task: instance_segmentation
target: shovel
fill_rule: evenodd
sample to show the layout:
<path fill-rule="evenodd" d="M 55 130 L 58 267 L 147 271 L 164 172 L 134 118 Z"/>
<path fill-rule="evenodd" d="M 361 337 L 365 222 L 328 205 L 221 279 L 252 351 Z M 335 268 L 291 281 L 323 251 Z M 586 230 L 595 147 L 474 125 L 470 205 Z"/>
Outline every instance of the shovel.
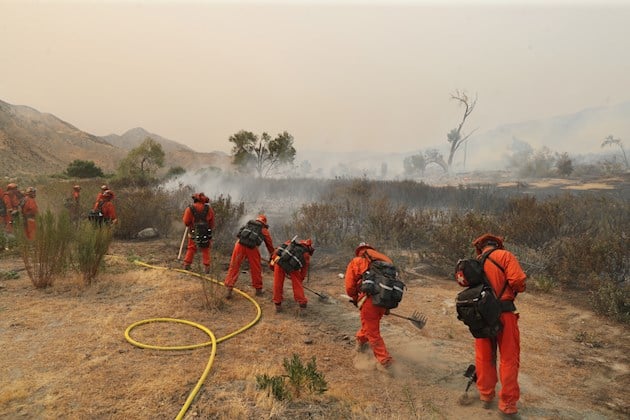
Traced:
<path fill-rule="evenodd" d="M 322 292 L 318 292 L 304 285 L 301 286 L 305 287 L 303 288 L 317 295 L 318 296 L 320 301 L 329 301 L 329 297 L 324 293 Z"/>

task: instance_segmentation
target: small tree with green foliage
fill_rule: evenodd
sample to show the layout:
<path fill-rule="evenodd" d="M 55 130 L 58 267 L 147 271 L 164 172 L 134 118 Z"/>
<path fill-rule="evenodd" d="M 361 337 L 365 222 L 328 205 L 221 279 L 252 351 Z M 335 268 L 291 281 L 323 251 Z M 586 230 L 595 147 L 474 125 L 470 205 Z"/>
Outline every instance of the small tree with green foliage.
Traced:
<path fill-rule="evenodd" d="M 572 161 L 567 152 L 557 155 L 556 164 L 557 172 L 562 176 L 570 176 L 573 171 L 573 166 Z"/>
<path fill-rule="evenodd" d="M 125 158 L 121 162 L 118 168 L 117 175 L 118 180 L 126 182 L 134 185 L 145 186 L 155 181 L 155 175 L 158 169 L 164 166 L 165 153 L 160 143 L 157 142 L 148 136 L 139 146 L 131 150 Z"/>
<path fill-rule="evenodd" d="M 624 159 L 626 169 L 629 169 L 630 167 L 626 153 L 622 143 L 621 139 L 617 138 L 614 138 L 611 134 L 604 139 L 604 140 L 601 145 L 601 147 L 616 145 L 621 149 L 622 155 Z"/>
<path fill-rule="evenodd" d="M 258 177 L 264 177 L 275 173 L 283 166 L 290 165 L 294 162 L 296 151 L 293 145 L 294 137 L 286 131 L 279 134 L 273 139 L 264 131 L 260 137 L 251 132 L 242 130 L 229 137 L 229 142 L 233 143 L 232 150 L 232 155 L 233 163 L 243 172 L 253 170 L 257 173 Z"/>
<path fill-rule="evenodd" d="M 102 169 L 96 166 L 93 161 L 78 160 L 78 159 L 71 162 L 68 166 L 65 172 L 68 176 L 72 177 L 81 178 L 88 178 L 101 177 L 104 175 Z"/>

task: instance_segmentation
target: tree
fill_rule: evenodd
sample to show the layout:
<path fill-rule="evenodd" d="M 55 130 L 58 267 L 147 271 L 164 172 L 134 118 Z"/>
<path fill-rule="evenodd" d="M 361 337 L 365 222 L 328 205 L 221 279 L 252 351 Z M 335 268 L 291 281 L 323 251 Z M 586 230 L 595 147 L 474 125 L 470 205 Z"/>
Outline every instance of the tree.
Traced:
<path fill-rule="evenodd" d="M 434 163 L 440 166 L 444 171 L 444 172 L 448 172 L 449 166 L 448 168 L 448 164 L 444 161 L 443 155 L 436 149 L 429 149 L 426 153 L 426 163 L 425 168 L 429 163 Z"/>
<path fill-rule="evenodd" d="M 117 176 L 120 178 L 139 185 L 145 185 L 155 178 L 156 171 L 164 166 L 165 152 L 160 144 L 148 136 L 139 146 L 131 150 L 119 165 Z"/>
<path fill-rule="evenodd" d="M 233 163 L 243 172 L 251 170 L 256 171 L 258 177 L 264 177 L 274 173 L 281 167 L 285 165 L 290 165 L 294 162 L 296 151 L 293 145 L 294 138 L 286 131 L 278 135 L 273 139 L 264 131 L 260 137 L 251 132 L 242 130 L 229 137 L 229 142 L 233 143 L 232 152 Z"/>
<path fill-rule="evenodd" d="M 573 171 L 573 166 L 572 161 L 569 156 L 565 151 L 564 153 L 558 155 L 556 159 L 556 166 L 558 173 L 562 176 L 569 176 Z"/>
<path fill-rule="evenodd" d="M 617 145 L 621 150 L 624 160 L 626 168 L 626 170 L 630 168 L 626 154 L 621 139 L 617 138 L 613 138 L 613 137 L 614 136 L 610 135 L 603 140 L 601 147 L 613 145 Z"/>
<path fill-rule="evenodd" d="M 101 177 L 104 175 L 102 169 L 96 166 L 93 161 L 86 161 L 77 159 L 71 162 L 68 166 L 66 170 L 66 174 L 71 177 L 84 178 Z"/>
<path fill-rule="evenodd" d="M 447 135 L 447 139 L 450 144 L 450 149 L 447 164 L 447 170 L 451 169 L 455 153 L 464 142 L 473 134 L 476 129 L 466 135 L 462 133 L 463 126 L 467 119 L 473 111 L 477 102 L 477 96 L 473 99 L 469 98 L 466 92 L 461 92 L 458 90 L 453 94 L 451 95 L 451 99 L 456 100 L 459 104 L 464 106 L 464 112 L 461 121 L 457 127 L 452 129 Z"/>
<path fill-rule="evenodd" d="M 409 156 L 404 159 L 403 164 L 404 170 L 406 175 L 412 176 L 417 174 L 424 175 L 424 172 L 428 163 L 425 158 L 424 154 L 418 154 L 416 155 Z"/>

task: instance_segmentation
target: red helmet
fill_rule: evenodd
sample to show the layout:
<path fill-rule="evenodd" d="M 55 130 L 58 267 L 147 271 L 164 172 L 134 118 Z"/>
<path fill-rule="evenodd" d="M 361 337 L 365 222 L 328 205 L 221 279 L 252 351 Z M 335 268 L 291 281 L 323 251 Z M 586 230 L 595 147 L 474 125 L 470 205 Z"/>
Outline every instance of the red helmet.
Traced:
<path fill-rule="evenodd" d="M 17 184 L 13 183 L 9 183 L 7 186 L 7 190 L 13 190 L 18 188 Z"/>
<path fill-rule="evenodd" d="M 360 252 L 365 249 L 374 249 L 371 245 L 365 242 L 361 242 L 357 247 L 355 250 L 355 255 L 358 256 L 359 256 Z"/>
<path fill-rule="evenodd" d="M 484 248 L 487 246 L 494 246 L 495 248 L 502 249 L 504 248 L 503 243 L 503 238 L 489 233 L 487 233 L 475 239 L 472 243 L 478 255 L 482 253 Z"/>
<path fill-rule="evenodd" d="M 267 219 L 265 215 L 264 214 L 260 214 L 256 219 L 256 220 L 261 222 L 265 224 L 266 226 L 267 222 Z"/>

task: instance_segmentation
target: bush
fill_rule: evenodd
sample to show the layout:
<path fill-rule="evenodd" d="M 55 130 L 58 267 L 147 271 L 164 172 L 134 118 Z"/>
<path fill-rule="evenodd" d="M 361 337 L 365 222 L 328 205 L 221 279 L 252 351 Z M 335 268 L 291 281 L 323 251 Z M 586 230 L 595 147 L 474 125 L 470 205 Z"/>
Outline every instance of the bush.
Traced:
<path fill-rule="evenodd" d="M 245 213 L 245 206 L 243 202 L 233 204 L 231 196 L 220 195 L 210 201 L 215 214 L 215 224 L 216 228 L 213 233 L 213 247 L 217 247 L 225 249 L 231 249 L 234 245 L 236 238 L 236 234 Z"/>
<path fill-rule="evenodd" d="M 626 323 L 630 323 L 630 291 L 627 284 L 617 282 L 610 279 L 604 279 L 592 293 L 592 304 L 596 312 L 612 318 L 620 322 Z"/>
<path fill-rule="evenodd" d="M 112 239 L 112 230 L 108 227 L 98 227 L 91 223 L 82 223 L 79 227 L 74 245 L 74 250 L 76 267 L 82 275 L 84 285 L 90 285 L 97 274 L 104 257 L 108 250 Z"/>
<path fill-rule="evenodd" d="M 104 175 L 101 168 L 97 167 L 93 161 L 73 160 L 68 166 L 65 172 L 69 177 L 86 178 L 101 177 Z"/>
<path fill-rule="evenodd" d="M 181 217 L 176 204 L 168 193 L 161 188 L 157 187 L 155 188 L 132 188 L 116 191 L 116 195 L 113 202 L 116 209 L 118 219 L 118 223 L 115 228 L 114 233 L 115 237 L 123 239 L 132 239 L 136 237 L 137 233 L 146 228 L 153 227 L 162 235 L 166 235 L 170 232 L 172 219 Z"/>
<path fill-rule="evenodd" d="M 49 287 L 53 284 L 54 276 L 63 272 L 66 267 L 68 249 L 73 237 L 73 229 L 67 214 L 63 213 L 56 217 L 49 209 L 42 215 L 38 215 L 36 219 L 37 230 L 34 240 L 27 240 L 21 226 L 15 226 L 15 231 L 20 243 L 23 259 L 27 273 L 33 284 L 37 288 Z"/>
<path fill-rule="evenodd" d="M 298 398 L 305 392 L 320 394 L 324 393 L 327 389 L 327 383 L 322 373 L 317 371 L 316 360 L 314 355 L 305 367 L 299 355 L 293 354 L 291 359 L 284 358 L 283 364 L 286 374 L 282 376 L 269 376 L 266 374 L 256 376 L 257 386 L 260 389 L 268 389 L 276 399 L 281 400 L 294 398 Z M 289 385 L 292 392 L 289 391 Z"/>

